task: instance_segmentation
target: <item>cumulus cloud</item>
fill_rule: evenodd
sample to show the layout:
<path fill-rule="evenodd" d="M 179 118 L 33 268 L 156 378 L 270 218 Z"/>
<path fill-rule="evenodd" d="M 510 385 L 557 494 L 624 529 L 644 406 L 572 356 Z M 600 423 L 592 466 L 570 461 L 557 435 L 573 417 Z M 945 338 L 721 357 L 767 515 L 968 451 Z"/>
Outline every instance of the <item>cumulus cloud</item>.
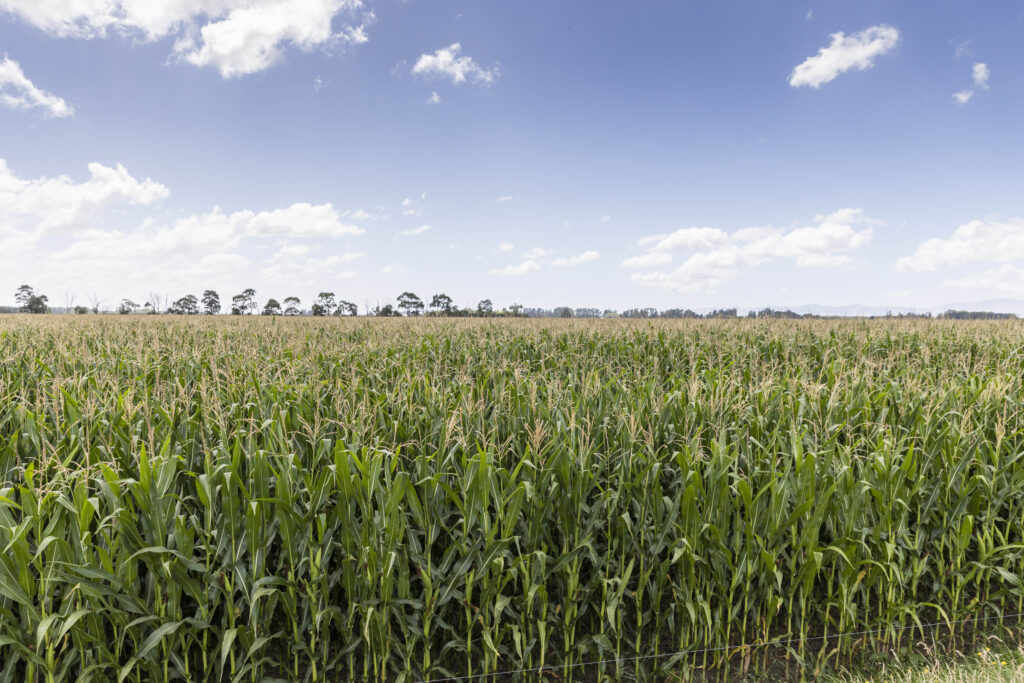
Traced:
<path fill-rule="evenodd" d="M 896 28 L 886 25 L 878 25 L 847 36 L 842 31 L 831 35 L 831 43 L 794 68 L 789 79 L 789 84 L 793 87 L 809 86 L 817 89 L 822 85 L 831 81 L 844 72 L 855 69 L 862 71 L 873 67 L 876 58 L 893 50 L 899 42 L 900 34 Z"/>
<path fill-rule="evenodd" d="M 984 89 L 988 89 L 988 80 L 990 76 L 990 71 L 985 63 L 974 63 L 972 70 L 972 78 L 975 85 Z"/>
<path fill-rule="evenodd" d="M 954 93 L 953 98 L 957 104 L 963 105 L 970 101 L 975 92 L 974 88 L 985 90 L 989 89 L 988 82 L 991 73 L 989 67 L 984 63 L 975 63 L 972 68 L 972 80 L 974 84 L 973 88 L 967 89 Z"/>
<path fill-rule="evenodd" d="M 24 73 L 19 63 L 6 56 L 0 63 L 0 103 L 10 108 L 23 110 L 34 109 L 42 110 L 45 116 L 55 118 L 64 118 L 73 116 L 74 110 L 64 99 L 37 87 Z"/>
<path fill-rule="evenodd" d="M 526 260 L 518 264 L 512 264 L 500 269 L 495 269 L 488 271 L 491 275 L 514 276 L 521 276 L 541 269 L 541 264 L 534 260 Z"/>
<path fill-rule="evenodd" d="M 442 100 L 441 96 L 434 90 L 431 95 L 428 97 L 427 102 L 429 104 L 439 104 Z"/>
<path fill-rule="evenodd" d="M 421 225 L 420 227 L 400 231 L 396 236 L 402 237 L 407 236 L 411 236 L 423 234 L 431 229 L 431 225 Z"/>
<path fill-rule="evenodd" d="M 470 79 L 477 83 L 487 85 L 492 84 L 497 78 L 499 74 L 497 66 L 487 70 L 478 64 L 469 56 L 460 56 L 461 50 L 461 43 L 454 43 L 447 47 L 439 49 L 432 54 L 422 54 L 412 69 L 412 73 L 427 76 L 436 76 L 450 79 L 455 84 L 463 83 Z"/>
<path fill-rule="evenodd" d="M 974 220 L 958 227 L 949 238 L 932 238 L 920 244 L 913 255 L 899 258 L 896 269 L 906 271 L 934 271 L 940 268 L 980 262 L 1005 262 L 1024 259 L 1024 219 L 1017 218 L 1006 221 L 994 221 Z"/>
<path fill-rule="evenodd" d="M 362 12 L 362 0 L 176 0 L 172 2 L 156 2 L 149 0 L 0 0 L 0 8 L 17 16 L 27 23 L 51 35 L 64 38 L 96 39 L 114 35 L 124 35 L 139 41 L 154 41 L 171 36 L 175 38 L 174 55 L 181 60 L 197 65 L 217 68 L 224 77 L 229 78 L 261 71 L 278 62 L 288 44 L 305 51 L 365 43 L 368 39 L 365 28 L 375 20 L 372 12 Z"/>
<path fill-rule="evenodd" d="M 329 280 L 355 277 L 357 272 L 340 268 L 365 257 L 365 252 L 345 252 L 338 254 L 308 256 L 308 248 L 303 245 L 289 245 L 296 248 L 284 247 L 267 259 L 259 271 L 261 276 L 269 282 L 294 285 L 299 282 L 315 286 Z"/>
<path fill-rule="evenodd" d="M 814 225 L 786 230 L 769 227 L 755 227 L 729 232 L 710 227 L 687 228 L 668 234 L 655 235 L 638 240 L 638 245 L 647 249 L 644 254 L 625 259 L 620 265 L 625 268 L 642 268 L 669 265 L 680 251 L 688 255 L 675 270 L 634 273 L 631 277 L 635 282 L 678 292 L 712 291 L 719 285 L 736 277 L 742 269 L 781 260 L 792 261 L 797 267 L 837 267 L 851 262 L 850 253 L 870 242 L 872 235 L 871 220 L 866 218 L 860 209 L 847 208 L 830 214 L 816 216 Z M 858 230 L 859 225 L 869 226 Z"/>
<path fill-rule="evenodd" d="M 186 292 L 217 285 L 232 287 L 263 282 L 313 283 L 354 275 L 343 267 L 366 255 L 350 248 L 334 251 L 335 240 L 363 234 L 364 230 L 347 222 L 331 204 L 295 203 L 284 208 L 227 212 L 218 208 L 171 220 L 137 215 L 170 195 L 167 187 L 153 180 L 135 178 L 121 165 L 109 167 L 97 163 L 89 164 L 89 178 L 79 182 L 66 176 L 21 179 L 0 159 L 0 284 L 9 287 L 15 279 L 43 286 L 77 287 L 81 291 L 97 290 L 122 296 L 154 290 Z"/>
<path fill-rule="evenodd" d="M 571 256 L 566 258 L 558 258 L 551 261 L 551 265 L 563 267 L 568 266 L 575 266 L 595 261 L 600 258 L 598 251 L 589 250 L 580 254 Z"/>
<path fill-rule="evenodd" d="M 85 228 L 98 216 L 100 211 L 116 204 L 143 206 L 156 203 L 169 196 L 169 190 L 163 185 L 150 179 L 138 180 L 119 164 L 112 168 L 98 163 L 88 163 L 89 179 L 79 183 L 64 175 L 53 178 L 22 179 L 15 175 L 4 160 L 0 158 L 0 233 L 24 232 L 39 236 L 51 231 Z"/>

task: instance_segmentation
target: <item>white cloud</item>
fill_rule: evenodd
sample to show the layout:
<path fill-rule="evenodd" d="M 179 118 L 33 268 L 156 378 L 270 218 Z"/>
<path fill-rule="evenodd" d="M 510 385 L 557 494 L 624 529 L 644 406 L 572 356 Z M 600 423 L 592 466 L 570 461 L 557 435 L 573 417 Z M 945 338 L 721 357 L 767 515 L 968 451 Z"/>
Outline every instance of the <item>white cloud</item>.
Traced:
<path fill-rule="evenodd" d="M 948 239 L 932 238 L 920 244 L 913 255 L 899 258 L 896 269 L 906 271 L 932 271 L 945 267 L 982 262 L 1006 262 L 1024 259 L 1024 219 L 1016 218 L 1004 222 L 975 220 L 958 227 Z"/>
<path fill-rule="evenodd" d="M 165 1 L 143 0 L 0 0 L 0 9 L 10 12 L 36 28 L 56 37 L 92 39 L 121 34 L 146 43 L 171 36 L 175 38 L 174 55 L 194 65 L 216 67 L 225 78 L 257 72 L 277 63 L 282 57 L 286 45 L 290 44 L 304 51 L 365 43 L 368 39 L 365 28 L 375 19 L 372 12 L 360 12 L 362 0 L 181 0 Z"/>
<path fill-rule="evenodd" d="M 900 33 L 896 28 L 886 25 L 878 25 L 847 36 L 842 32 L 831 34 L 832 42 L 826 47 L 821 48 L 817 54 L 809 58 L 794 68 L 789 79 L 789 84 L 794 87 L 807 86 L 818 88 L 834 79 L 839 75 L 852 69 L 865 70 L 874 66 L 875 58 L 892 50 L 899 43 Z"/>
<path fill-rule="evenodd" d="M 988 82 L 990 75 L 990 71 L 985 63 L 974 63 L 972 70 L 972 79 L 975 87 L 985 90 L 989 89 Z M 962 105 L 966 104 L 974 96 L 974 89 L 970 88 L 954 93 L 953 97 L 957 104 Z"/>
<path fill-rule="evenodd" d="M 948 279 L 943 282 L 943 286 L 974 291 L 989 291 L 995 293 L 1017 296 L 1024 296 L 1024 269 L 1011 264 L 1006 264 L 998 268 L 992 268 L 976 274 L 957 279 Z"/>
<path fill-rule="evenodd" d="M 460 43 L 454 43 L 447 47 L 439 49 L 433 54 L 422 54 L 412 69 L 412 73 L 427 76 L 433 75 L 451 79 L 452 83 L 456 84 L 466 82 L 469 78 L 478 83 L 488 85 L 494 82 L 499 74 L 497 66 L 487 70 L 478 64 L 469 56 L 460 56 L 461 48 Z"/>
<path fill-rule="evenodd" d="M 541 267 L 539 263 L 534 260 L 526 260 L 519 264 L 509 265 L 503 268 L 487 271 L 492 275 L 515 276 L 519 276 L 539 270 Z"/>
<path fill-rule="evenodd" d="M 652 251 L 641 255 L 625 258 L 620 265 L 625 268 L 634 268 L 651 267 L 665 265 L 672 261 L 672 254 L 668 252 Z"/>
<path fill-rule="evenodd" d="M 990 76 L 990 71 L 985 63 L 974 63 L 972 70 L 972 78 L 975 85 L 984 89 L 988 89 L 988 80 Z"/>
<path fill-rule="evenodd" d="M 559 258 L 551 261 L 551 265 L 556 266 L 575 266 L 595 261 L 600 258 L 598 251 L 589 250 L 577 255 L 566 258 Z"/>
<path fill-rule="evenodd" d="M 0 103 L 12 109 L 41 109 L 47 117 L 64 118 L 73 116 L 74 112 L 73 107 L 63 99 L 39 88 L 30 80 L 26 77 L 19 63 L 5 56 L 0 63 Z"/>
<path fill-rule="evenodd" d="M 87 164 L 91 178 L 79 184 L 64 175 L 53 178 L 23 179 L 16 176 L 4 160 L 0 158 L 0 234 L 19 232 L 39 236 L 51 231 L 83 228 L 98 217 L 101 210 L 116 204 L 143 206 L 156 203 L 169 196 L 169 190 L 163 185 L 148 178 L 141 181 L 135 178 L 120 164 L 113 168 L 96 163 Z"/>
<path fill-rule="evenodd" d="M 323 87 L 324 83 L 321 76 L 317 75 L 314 79 L 314 90 L 319 91 Z"/>
<path fill-rule="evenodd" d="M 496 198 L 492 201 L 500 203 L 505 203 L 513 200 L 517 197 L 510 195 L 505 195 Z"/>
<path fill-rule="evenodd" d="M 439 104 L 442 100 L 441 96 L 434 90 L 431 95 L 428 97 L 427 102 L 429 104 Z"/>
<path fill-rule="evenodd" d="M 541 258 L 545 256 L 550 253 L 549 250 L 544 249 L 539 247 L 536 247 L 529 250 L 524 253 L 524 258 L 531 260 Z"/>
<path fill-rule="evenodd" d="M 405 267 L 400 265 L 394 264 L 388 264 L 381 268 L 381 273 L 386 274 L 394 274 L 407 272 L 406 271 Z"/>
<path fill-rule="evenodd" d="M 307 285 L 320 286 L 333 279 L 354 277 L 356 273 L 349 270 L 341 270 L 340 266 L 345 266 L 365 257 L 365 252 L 344 252 L 340 254 L 322 255 L 322 250 L 317 250 L 318 255 L 311 257 L 305 256 L 307 252 L 302 249 L 296 250 L 286 248 L 280 250 L 264 262 L 258 273 L 266 280 L 271 283 L 295 285 L 300 282 Z"/>
<path fill-rule="evenodd" d="M 609 215 L 604 215 L 600 217 L 599 221 L 602 223 L 607 223 L 611 221 L 611 216 Z"/>
<path fill-rule="evenodd" d="M 645 254 L 625 259 L 620 266 L 627 268 L 662 266 L 672 262 L 676 252 L 690 253 L 681 265 L 671 271 L 653 271 L 631 275 L 635 282 L 679 292 L 709 291 L 738 275 L 740 270 L 780 260 L 793 261 L 797 267 L 837 267 L 851 262 L 850 253 L 868 243 L 872 236 L 872 227 L 856 230 L 854 225 L 869 225 L 875 222 L 864 217 L 860 209 L 843 209 L 833 214 L 815 216 L 815 225 L 785 230 L 769 227 L 752 227 L 728 233 L 719 229 L 706 227 L 681 229 L 669 234 L 656 235 L 638 240 L 639 245 L 648 249 Z"/>
<path fill-rule="evenodd" d="M 973 90 L 967 90 L 959 91 L 953 94 L 953 97 L 957 104 L 962 105 L 966 104 L 972 97 L 974 93 Z"/>
<path fill-rule="evenodd" d="M 424 191 L 418 198 L 408 197 L 403 200 L 400 205 L 403 215 L 421 215 L 426 207 L 426 194 Z"/>
<path fill-rule="evenodd" d="M 955 57 L 959 59 L 971 53 L 970 44 L 970 40 L 965 40 L 955 45 Z"/>
<path fill-rule="evenodd" d="M 422 225 L 416 228 L 404 230 L 400 231 L 397 236 L 401 237 L 404 236 L 411 236 L 423 234 L 431 229 L 431 225 Z"/>
<path fill-rule="evenodd" d="M 502 241 L 504 242 L 500 242 L 497 248 L 497 251 L 502 252 L 506 252 L 513 251 L 515 247 L 513 243 L 506 241 Z"/>

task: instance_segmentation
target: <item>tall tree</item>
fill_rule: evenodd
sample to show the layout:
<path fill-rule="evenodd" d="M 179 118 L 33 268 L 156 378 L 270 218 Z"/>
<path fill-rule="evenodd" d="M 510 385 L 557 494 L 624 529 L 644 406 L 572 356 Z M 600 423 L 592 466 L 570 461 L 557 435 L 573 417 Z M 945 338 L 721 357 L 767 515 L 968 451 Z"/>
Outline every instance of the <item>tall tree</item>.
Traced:
<path fill-rule="evenodd" d="M 488 316 L 492 314 L 493 310 L 493 305 L 490 299 L 485 299 L 478 302 L 477 309 L 477 314 L 483 316 Z"/>
<path fill-rule="evenodd" d="M 301 314 L 299 307 L 301 303 L 299 298 L 294 296 L 290 296 L 283 299 L 284 309 L 284 314 L 292 316 Z"/>
<path fill-rule="evenodd" d="M 431 300 L 430 307 L 433 310 L 445 315 L 450 315 L 453 308 L 453 301 L 451 297 L 444 293 L 440 293 L 433 296 Z"/>
<path fill-rule="evenodd" d="M 47 303 L 49 298 L 44 295 L 37 294 L 31 286 L 27 285 L 22 285 L 17 289 L 15 298 L 22 312 L 37 314 L 47 313 L 49 310 Z"/>
<path fill-rule="evenodd" d="M 339 300 L 336 310 L 336 315 L 354 316 L 358 315 L 358 307 L 355 303 L 344 300 Z"/>
<path fill-rule="evenodd" d="M 514 317 L 523 317 L 523 304 L 513 303 L 508 308 L 510 314 Z"/>
<path fill-rule="evenodd" d="M 175 301 L 168 307 L 168 313 L 179 315 L 194 315 L 199 313 L 199 301 L 196 296 L 190 294 Z"/>
<path fill-rule="evenodd" d="M 333 292 L 320 292 L 311 308 L 313 316 L 325 316 L 330 315 L 336 310 L 335 296 Z"/>
<path fill-rule="evenodd" d="M 221 309 L 220 297 L 216 291 L 207 289 L 204 292 L 202 296 L 203 312 L 209 315 L 215 315 L 219 313 Z"/>
<path fill-rule="evenodd" d="M 398 317 L 402 314 L 394 308 L 391 304 L 387 304 L 383 306 L 377 305 L 372 312 L 374 316 L 385 317 Z"/>
<path fill-rule="evenodd" d="M 129 299 L 125 298 L 121 302 L 118 307 L 117 311 L 119 314 L 126 315 L 132 313 L 139 305 L 135 302 Z"/>
<path fill-rule="evenodd" d="M 275 298 L 269 298 L 262 311 L 262 315 L 267 316 L 274 316 L 281 315 L 282 311 L 280 303 Z"/>
<path fill-rule="evenodd" d="M 257 309 L 258 305 L 255 297 L 257 292 L 252 288 L 247 288 L 241 293 L 232 297 L 232 315 L 240 315 L 251 314 Z"/>
<path fill-rule="evenodd" d="M 419 316 L 424 308 L 424 303 L 416 294 L 406 291 L 401 294 L 397 299 L 397 306 L 409 316 Z"/>
<path fill-rule="evenodd" d="M 34 289 L 30 286 L 26 284 L 22 284 L 17 290 L 15 296 L 15 300 L 19 307 L 24 311 L 26 308 L 29 302 L 35 295 Z"/>

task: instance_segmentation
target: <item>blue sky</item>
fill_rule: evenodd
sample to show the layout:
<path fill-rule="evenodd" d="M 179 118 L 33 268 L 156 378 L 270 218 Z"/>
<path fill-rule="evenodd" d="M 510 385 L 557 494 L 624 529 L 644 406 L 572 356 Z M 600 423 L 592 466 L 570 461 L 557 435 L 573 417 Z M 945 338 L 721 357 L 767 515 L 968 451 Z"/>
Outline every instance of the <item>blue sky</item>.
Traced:
<path fill-rule="evenodd" d="M 261 299 L 297 295 L 307 303 L 323 289 L 361 304 L 388 301 L 407 289 L 426 297 L 443 290 L 464 306 L 486 297 L 500 306 L 692 307 L 865 303 L 916 306 L 1024 295 L 1024 7 L 1014 2 L 861 2 L 524 2 L 415 0 L 183 0 L 0 0 L 0 293 L 29 282 L 56 302 L 64 290 L 113 302 L 157 292 L 175 297 L 213 287 L 226 296 L 252 285 Z"/>

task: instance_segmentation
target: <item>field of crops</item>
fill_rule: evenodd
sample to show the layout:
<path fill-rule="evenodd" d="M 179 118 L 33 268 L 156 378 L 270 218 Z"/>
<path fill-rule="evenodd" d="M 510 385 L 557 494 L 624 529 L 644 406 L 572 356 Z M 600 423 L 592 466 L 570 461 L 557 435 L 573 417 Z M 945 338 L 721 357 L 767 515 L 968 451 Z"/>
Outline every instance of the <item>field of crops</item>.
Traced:
<path fill-rule="evenodd" d="M 1024 326 L 1016 322 L 888 321 L 532 321 L 0 316 L 0 681 L 421 680 L 554 665 L 557 680 L 639 679 L 804 670 L 933 638 L 915 624 L 985 617 L 989 628 L 1010 628 L 1024 605 Z M 555 680 L 536 671 L 502 678 Z M 770 648 L 742 648 L 763 640 L 788 643 Z M 637 660 L 627 658 L 694 650 L 701 652 Z"/>

